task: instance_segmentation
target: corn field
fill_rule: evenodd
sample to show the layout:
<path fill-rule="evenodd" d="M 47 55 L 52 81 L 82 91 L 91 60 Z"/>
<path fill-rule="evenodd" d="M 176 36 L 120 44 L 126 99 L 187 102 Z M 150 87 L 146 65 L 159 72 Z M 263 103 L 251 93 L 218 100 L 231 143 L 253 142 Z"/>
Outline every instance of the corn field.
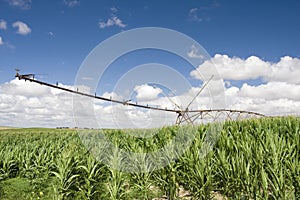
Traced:
<path fill-rule="evenodd" d="M 103 164 L 93 157 L 84 146 L 75 130 L 44 129 L 12 129 L 0 130 L 0 199 L 121 199 L 275 199 L 300 199 L 300 118 L 294 117 L 286 117 L 282 118 L 267 118 L 225 122 L 217 142 L 211 151 L 205 157 L 201 158 L 197 155 L 205 137 L 205 131 L 209 125 L 198 125 L 196 136 L 188 150 L 178 159 L 162 169 L 141 173 L 126 173 L 111 168 Z M 152 151 L 165 145 L 174 135 L 179 127 L 174 126 L 160 128 L 157 134 L 148 138 L 140 138 L 121 130 L 104 130 L 106 134 L 114 144 L 129 151 L 138 151 L 142 148 L 144 152 Z"/>

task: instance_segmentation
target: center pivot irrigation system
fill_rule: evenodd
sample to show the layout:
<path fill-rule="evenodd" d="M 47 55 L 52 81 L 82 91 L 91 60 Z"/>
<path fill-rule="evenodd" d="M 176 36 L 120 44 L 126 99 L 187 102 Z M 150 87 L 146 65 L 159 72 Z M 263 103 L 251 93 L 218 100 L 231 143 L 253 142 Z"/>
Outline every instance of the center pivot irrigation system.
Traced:
<path fill-rule="evenodd" d="M 200 94 L 203 90 L 208 84 L 213 77 L 213 76 L 206 82 L 196 95 L 191 101 L 186 108 L 183 108 L 176 103 L 170 98 L 166 94 L 165 96 L 175 105 L 176 109 L 170 109 L 166 108 L 156 107 L 134 103 L 129 101 L 125 101 L 115 100 L 111 98 L 107 98 L 95 95 L 96 93 L 93 95 L 75 90 L 70 89 L 59 86 L 57 81 L 56 85 L 41 81 L 35 79 L 35 74 L 19 74 L 20 69 L 16 69 L 16 76 L 19 80 L 23 80 L 33 82 L 50 87 L 58 89 L 75 94 L 97 99 L 114 103 L 121 104 L 125 106 L 131 106 L 136 107 L 153 110 L 175 113 L 177 114 L 176 125 L 185 124 L 194 124 L 198 120 L 216 121 L 221 120 L 238 120 L 242 119 L 262 117 L 266 117 L 265 115 L 255 112 L 239 110 L 223 109 L 208 109 L 188 110 L 191 105 Z"/>

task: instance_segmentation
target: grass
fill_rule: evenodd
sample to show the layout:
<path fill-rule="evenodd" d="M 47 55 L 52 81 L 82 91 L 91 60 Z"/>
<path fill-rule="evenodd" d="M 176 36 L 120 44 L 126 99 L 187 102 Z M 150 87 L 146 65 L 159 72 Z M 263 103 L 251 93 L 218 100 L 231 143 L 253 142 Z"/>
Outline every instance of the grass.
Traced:
<path fill-rule="evenodd" d="M 103 164 L 94 158 L 85 148 L 75 130 L 66 130 L 36 128 L 32 129 L 0 129 L 0 199 L 161 199 L 165 198 L 172 199 L 273 199 L 300 199 L 300 119 L 295 117 L 286 117 L 284 118 L 266 118 L 241 121 L 235 122 L 231 121 L 224 124 L 217 142 L 211 152 L 203 158 L 199 157 L 199 150 L 202 145 L 209 125 L 203 125 L 196 127 L 195 137 L 188 149 L 182 156 L 162 169 L 141 173 L 129 173 L 121 172 Z M 133 152 L 152 152 L 168 144 L 176 135 L 178 127 L 174 126 L 153 130 L 103 130 L 106 135 L 112 143 L 120 148 Z M 151 137 L 134 137 L 136 131 L 138 135 L 150 133 Z M 93 130 L 93 135 L 97 136 L 97 130 Z M 184 130 L 190 130 L 190 127 L 183 127 Z M 92 145 L 94 138 L 89 138 Z"/>

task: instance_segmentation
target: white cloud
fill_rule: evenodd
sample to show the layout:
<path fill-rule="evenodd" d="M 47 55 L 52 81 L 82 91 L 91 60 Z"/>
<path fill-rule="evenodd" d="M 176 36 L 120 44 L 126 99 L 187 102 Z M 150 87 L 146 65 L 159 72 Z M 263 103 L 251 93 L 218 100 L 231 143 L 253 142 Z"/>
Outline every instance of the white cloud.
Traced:
<path fill-rule="evenodd" d="M 191 51 L 187 53 L 187 56 L 191 58 L 195 58 L 204 59 L 204 54 L 203 56 L 200 52 L 199 54 L 199 49 L 194 45 L 192 45 L 191 50 Z"/>
<path fill-rule="evenodd" d="M 77 126 L 73 121 L 73 111 L 74 109 L 81 113 L 83 124 L 89 124 L 97 126 L 86 117 L 92 114 L 96 116 L 98 123 L 103 127 L 118 128 L 131 127 L 151 127 L 170 124 L 174 124 L 177 114 L 143 109 L 127 106 L 121 104 L 107 103 L 103 101 L 93 99 L 91 103 L 94 104 L 93 110 L 86 110 L 86 105 L 80 105 L 73 107 L 72 100 L 72 94 L 59 90 L 50 88 L 33 83 L 15 79 L 7 83 L 0 85 L 0 125 L 21 126 L 45 126 L 49 127 L 62 126 Z M 300 85 L 298 80 L 293 74 L 297 74 L 299 69 L 299 58 L 283 57 L 278 63 L 272 63 L 264 61 L 256 57 L 251 57 L 246 59 L 236 58 L 231 58 L 219 55 L 214 57 L 217 61 L 218 69 L 228 78 L 235 78 L 235 80 L 252 77 L 262 77 L 267 81 L 262 83 L 258 81 L 257 85 L 251 85 L 244 83 L 240 88 L 229 84 L 225 90 L 225 98 L 221 96 L 222 92 L 220 85 L 217 85 L 217 80 L 212 80 L 208 85 L 207 89 L 203 91 L 189 109 L 209 109 L 216 108 L 216 104 L 212 102 L 211 94 L 225 104 L 223 108 L 258 112 L 267 115 L 277 115 L 300 114 Z M 162 95 L 163 91 L 162 89 L 145 84 L 135 86 L 131 94 L 134 95 L 139 104 L 145 105 L 158 106 L 161 108 L 177 109 L 173 102 L 185 108 L 195 95 L 200 89 L 200 87 L 194 87 L 182 94 L 173 96 L 168 98 Z M 102 96 L 109 98 L 120 100 L 125 100 L 120 94 L 105 92 Z M 89 92 L 89 88 L 79 87 L 80 91 Z M 226 71 L 228 68 L 237 75 L 235 76 Z M 73 86 L 61 85 L 73 90 Z M 264 70 L 260 70 L 259 66 L 263 66 Z M 248 75 L 242 70 L 248 70 Z M 225 72 L 222 71 L 222 67 L 226 68 Z M 250 68 L 253 63 L 254 69 Z M 204 64 L 208 67 L 208 63 Z M 229 66 L 233 66 L 232 70 Z"/>
<path fill-rule="evenodd" d="M 101 20 L 99 23 L 99 27 L 102 29 L 113 26 L 122 27 L 120 28 L 125 28 L 127 25 L 123 23 L 123 21 L 119 18 L 118 18 L 116 14 L 118 11 L 119 10 L 115 7 L 111 7 L 110 10 L 111 11 L 110 18 L 107 19 L 106 22 Z"/>
<path fill-rule="evenodd" d="M 267 62 L 255 56 L 251 56 L 246 59 L 242 59 L 237 57 L 231 57 L 224 55 L 217 54 L 211 59 L 206 61 L 195 70 L 190 73 L 191 76 L 197 79 L 201 79 L 199 72 L 203 72 L 210 71 L 215 68 L 219 73 L 222 78 L 226 80 L 245 80 L 262 78 L 266 81 L 281 81 L 283 82 L 300 84 L 300 59 L 288 57 L 289 56 L 282 57 L 280 61 L 276 63 Z"/>
<path fill-rule="evenodd" d="M 10 6 L 19 8 L 25 10 L 26 10 L 30 9 L 32 1 L 30 0 L 6 0 L 9 4 Z"/>
<path fill-rule="evenodd" d="M 210 21 L 210 17 L 207 15 L 207 11 L 213 8 L 213 6 L 209 7 L 207 7 L 203 6 L 205 7 L 194 8 L 190 9 L 188 15 L 189 20 L 192 21 L 196 22 L 200 23 L 198 22 Z"/>
<path fill-rule="evenodd" d="M 48 33 L 49 36 L 54 37 L 54 33 L 50 31 Z"/>
<path fill-rule="evenodd" d="M 282 57 L 278 63 L 274 63 L 270 65 L 271 72 L 265 75 L 264 78 L 267 81 L 278 81 L 292 83 L 296 84 L 300 84 L 300 59 L 298 58 L 294 58 L 287 56 L 283 57 Z"/>
<path fill-rule="evenodd" d="M 5 30 L 7 29 L 7 24 L 5 20 L 0 19 L 0 29 Z"/>
<path fill-rule="evenodd" d="M 111 7 L 110 10 L 114 13 L 116 13 L 118 11 L 116 7 Z"/>
<path fill-rule="evenodd" d="M 56 89 L 53 89 L 29 82 L 21 81 L 17 79 L 12 80 L 12 81 L 5 83 L 0 86 L 0 124 L 4 125 L 5 124 L 11 126 L 43 126 L 47 127 L 64 126 L 73 126 L 72 111 L 72 95 L 65 92 L 55 93 Z"/>
<path fill-rule="evenodd" d="M 204 0 L 199 7 L 192 8 L 190 9 L 188 14 L 189 18 L 189 20 L 197 22 L 210 21 L 210 17 L 206 14 L 208 13 L 212 10 L 220 6 L 220 4 L 218 2 L 214 1 L 207 1 L 206 4 Z"/>
<path fill-rule="evenodd" d="M 92 99 L 75 95 L 79 99 L 83 98 L 85 103 L 82 105 L 73 104 L 72 94 L 59 90 L 43 86 L 32 82 L 15 79 L 11 81 L 0 85 L 0 125 L 4 126 L 29 127 L 33 126 L 38 127 L 48 127 L 65 126 L 74 127 L 79 125 L 83 125 L 80 127 L 88 127 L 86 125 L 91 125 L 91 127 L 97 127 L 97 124 L 85 116 L 95 115 L 101 127 L 108 127 L 112 128 L 121 127 L 138 127 L 157 126 L 161 124 L 174 123 L 175 117 L 172 113 L 163 113 L 155 111 L 143 110 L 119 104 L 104 103 L 104 101 Z M 122 99 L 122 97 L 114 93 L 106 93 L 102 96 L 109 98 L 110 96 L 114 99 Z M 78 124 L 74 123 L 73 113 L 74 111 L 80 114 Z M 93 111 L 87 108 L 90 102 L 94 103 Z M 74 86 L 59 85 L 74 90 Z M 81 90 L 79 91 L 84 91 L 87 89 Z"/>
<path fill-rule="evenodd" d="M 202 18 L 198 16 L 198 13 L 199 9 L 197 8 L 192 8 L 191 10 L 190 8 L 189 15 L 190 20 L 198 22 L 200 22 L 204 20 Z"/>
<path fill-rule="evenodd" d="M 24 82 L 16 79 L 2 85 L 1 86 L 1 92 L 8 95 L 15 95 L 20 94 L 21 96 L 28 97 L 33 96 L 37 97 L 41 95 L 45 94 L 48 92 L 47 88 L 41 87 L 38 85 L 31 85 L 31 83 L 29 82 Z M 31 87 L 28 87 L 29 86 Z"/>
<path fill-rule="evenodd" d="M 4 44 L 1 36 L 0 37 L 0 45 L 3 45 Z"/>
<path fill-rule="evenodd" d="M 273 63 L 265 61 L 255 56 L 251 56 L 245 59 L 216 54 L 212 59 L 205 62 L 196 69 L 190 73 L 191 76 L 201 80 L 201 78 L 198 72 L 202 72 L 211 71 L 212 68 L 216 68 L 222 78 L 228 80 L 226 84 L 227 87 L 225 91 L 226 103 L 226 108 L 245 110 L 258 112 L 269 115 L 299 114 L 300 106 L 300 61 L 298 58 L 294 58 L 287 56 L 281 58 L 279 62 Z M 244 83 L 241 88 L 234 87 L 230 83 L 231 80 L 240 81 L 245 81 L 251 79 L 257 79 L 260 78 L 264 80 L 264 82 L 257 82 L 258 85 L 251 85 Z"/>
<path fill-rule="evenodd" d="M 138 101 L 148 101 L 156 99 L 161 92 L 162 94 L 162 90 L 159 88 L 155 88 L 147 84 L 142 84 L 144 85 L 139 85 L 134 88 L 134 90 L 137 94 L 136 97 Z"/>
<path fill-rule="evenodd" d="M 12 26 L 13 28 L 17 28 L 17 30 L 18 28 L 17 33 L 22 35 L 26 35 L 31 33 L 31 29 L 26 23 L 19 21 L 15 21 L 17 22 L 14 22 Z"/>
<path fill-rule="evenodd" d="M 114 92 L 105 92 L 102 96 L 105 98 L 117 100 L 122 101 L 123 99 L 123 97 L 119 95 Z"/>
<path fill-rule="evenodd" d="M 227 108 L 235 109 L 252 111 L 261 113 L 267 115 L 273 116 L 280 115 L 285 115 L 294 114 L 299 115 L 300 106 L 299 85 L 293 85 L 282 83 L 275 82 L 271 82 L 266 84 L 255 86 L 251 86 L 244 84 L 242 88 L 231 87 L 226 90 Z"/>
<path fill-rule="evenodd" d="M 81 5 L 80 4 L 80 1 L 78 0 L 63 0 L 63 3 L 69 7 L 72 7 L 70 8 L 77 6 Z"/>
<path fill-rule="evenodd" d="M 117 26 L 123 28 L 127 26 L 127 25 L 123 23 L 123 21 L 116 16 L 112 16 L 105 22 L 99 22 L 99 27 L 102 29 L 113 26 Z"/>
<path fill-rule="evenodd" d="M 247 84 L 243 84 L 239 92 L 239 96 L 242 97 L 247 97 L 259 99 L 270 100 L 283 99 L 287 99 L 296 101 L 300 101 L 300 85 L 291 84 L 283 82 L 269 82 L 266 84 L 264 84 L 256 86 L 251 86 Z"/>
<path fill-rule="evenodd" d="M 226 55 L 223 55 L 217 54 L 210 60 L 206 61 L 195 70 L 190 73 L 191 76 L 195 78 L 201 79 L 198 74 L 197 70 L 201 72 L 202 71 L 211 71 L 212 68 L 216 68 L 222 78 L 226 80 L 239 80 L 256 79 L 270 73 L 269 64 L 269 63 L 263 61 L 257 57 L 253 56 L 250 57 L 244 60 L 244 59 L 239 58 L 235 57 L 231 58 Z"/>

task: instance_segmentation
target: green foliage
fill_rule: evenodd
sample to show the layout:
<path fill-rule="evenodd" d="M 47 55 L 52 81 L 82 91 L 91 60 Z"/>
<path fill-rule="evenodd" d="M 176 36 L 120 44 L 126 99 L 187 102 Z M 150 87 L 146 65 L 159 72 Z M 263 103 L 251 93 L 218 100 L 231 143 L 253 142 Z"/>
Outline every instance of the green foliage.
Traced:
<path fill-rule="evenodd" d="M 3 199 L 16 199 L 25 198 L 27 193 L 30 192 L 30 182 L 27 180 L 23 178 L 12 178 L 1 182 L 0 185 L 1 190 L 0 191 L 0 198 Z"/>
<path fill-rule="evenodd" d="M 206 132 L 210 125 L 201 125 L 195 129 L 189 126 L 181 128 L 186 134 L 180 135 L 179 140 L 185 141 L 184 137 L 190 137 L 189 130 L 195 131 L 195 137 L 189 147 L 179 159 L 171 163 L 164 168 L 151 172 L 152 166 L 131 166 L 137 169 L 143 168 L 151 171 L 140 173 L 127 173 L 118 171 L 101 163 L 88 152 L 83 145 L 76 131 L 72 130 L 42 129 L 22 129 L 0 130 L 0 199 L 122 199 L 149 199 L 158 198 L 179 199 L 183 198 L 182 189 L 193 199 L 213 199 L 215 194 L 230 199 L 300 199 L 300 119 L 295 117 L 287 117 L 283 118 L 268 118 L 225 122 L 214 147 L 205 155 L 199 150 L 205 146 Z M 159 129 L 143 130 L 103 130 L 109 140 L 116 146 L 126 151 L 133 152 L 153 152 L 168 144 L 175 138 L 179 127 L 173 126 Z M 113 166 L 119 166 L 118 152 L 113 152 L 107 158 Z M 95 146 L 92 135 L 86 135 L 86 139 Z M 93 136 L 97 136 L 99 130 L 92 130 Z M 135 157 L 143 162 L 147 157 Z"/>

